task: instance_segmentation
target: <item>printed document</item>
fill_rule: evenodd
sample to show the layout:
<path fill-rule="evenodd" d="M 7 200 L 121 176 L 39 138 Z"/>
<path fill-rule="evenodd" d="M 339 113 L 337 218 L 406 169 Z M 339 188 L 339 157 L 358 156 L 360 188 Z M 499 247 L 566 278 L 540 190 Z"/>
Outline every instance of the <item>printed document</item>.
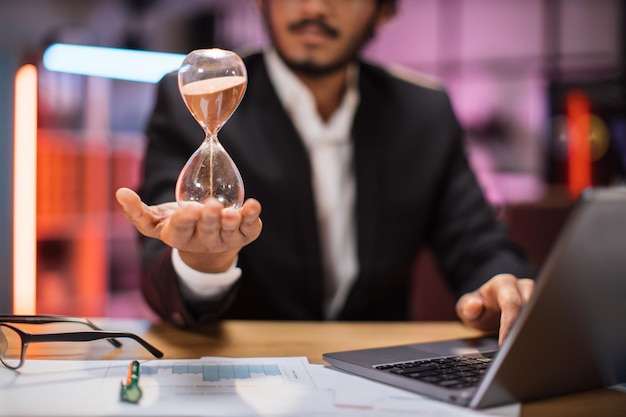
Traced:
<path fill-rule="evenodd" d="M 120 401 L 120 387 L 126 377 L 130 360 L 100 361 L 29 360 L 16 372 L 0 366 L 0 416 L 208 416 L 233 417 L 237 416 L 342 417 L 407 416 L 476 416 L 485 414 L 432 400 L 401 390 L 340 372 L 321 365 L 310 365 L 305 357 L 229 358 L 221 357 L 206 357 L 193 360 L 150 360 L 140 361 L 139 385 L 142 395 L 138 405 Z M 519 415 L 519 407 L 507 409 L 508 415 Z"/>

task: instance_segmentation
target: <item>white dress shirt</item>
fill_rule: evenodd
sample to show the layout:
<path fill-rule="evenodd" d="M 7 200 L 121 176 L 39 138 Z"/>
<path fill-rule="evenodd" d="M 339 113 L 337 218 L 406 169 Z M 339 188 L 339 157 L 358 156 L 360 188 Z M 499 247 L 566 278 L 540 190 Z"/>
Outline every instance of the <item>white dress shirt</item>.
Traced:
<path fill-rule="evenodd" d="M 325 277 L 325 309 L 326 317 L 330 319 L 336 318 L 356 277 L 358 270 L 355 218 L 355 196 L 356 190 L 353 160 L 353 149 L 350 133 L 359 100 L 357 85 L 357 68 L 350 68 L 348 86 L 340 106 L 327 122 L 321 119 L 312 93 L 288 68 L 274 50 L 269 50 L 264 56 L 270 79 L 283 106 L 291 118 L 309 153 L 312 172 L 312 185 L 315 197 Z M 178 252 L 175 248 L 172 252 L 172 259 L 175 270 L 185 284 L 198 295 L 210 297 L 223 292 L 241 276 L 241 270 L 234 265 L 228 271 L 218 274 L 208 274 L 193 270 L 182 261 Z"/>

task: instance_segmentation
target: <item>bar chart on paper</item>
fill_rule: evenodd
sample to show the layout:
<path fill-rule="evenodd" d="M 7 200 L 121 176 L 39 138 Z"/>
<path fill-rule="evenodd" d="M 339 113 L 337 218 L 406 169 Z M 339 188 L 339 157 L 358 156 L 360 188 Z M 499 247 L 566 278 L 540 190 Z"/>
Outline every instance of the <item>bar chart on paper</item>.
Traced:
<path fill-rule="evenodd" d="M 192 380 L 196 383 L 205 383 L 213 385 L 229 385 L 246 383 L 253 384 L 258 383 L 276 385 L 287 385 L 291 383 L 295 376 L 288 372 L 282 372 L 278 364 L 274 363 L 258 364 L 221 364 L 178 363 L 167 365 L 144 365 L 141 372 L 142 377 L 152 377 L 157 379 L 164 378 L 170 381 L 181 380 Z"/>
<path fill-rule="evenodd" d="M 277 361 L 273 358 L 261 359 L 249 358 L 242 360 L 234 358 L 230 361 L 223 358 L 216 360 L 209 358 L 186 361 L 181 360 L 169 361 L 150 361 L 142 364 L 140 374 L 142 385 L 146 387 L 155 384 L 161 387 L 169 386 L 201 388 L 254 387 L 270 387 L 287 386 L 295 384 L 313 385 L 312 381 L 306 369 L 306 365 L 297 359 L 287 362 L 283 360 Z"/>

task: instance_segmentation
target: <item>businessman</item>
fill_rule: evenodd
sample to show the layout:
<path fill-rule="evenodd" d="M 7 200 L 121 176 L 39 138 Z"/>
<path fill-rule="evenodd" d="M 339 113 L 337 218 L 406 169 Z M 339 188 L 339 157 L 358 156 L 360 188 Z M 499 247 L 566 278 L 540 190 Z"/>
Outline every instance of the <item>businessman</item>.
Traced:
<path fill-rule="evenodd" d="M 241 208 L 225 208 L 216 200 L 180 207 L 174 200 L 174 187 L 179 171 L 203 139 L 203 133 L 182 102 L 175 73 L 166 76 L 160 83 L 154 112 L 146 129 L 149 141 L 144 161 L 144 181 L 138 193 L 124 187 L 116 195 L 126 215 L 144 237 L 142 290 L 148 303 L 163 318 L 186 328 L 220 318 L 290 320 L 409 320 L 412 263 L 422 248 L 431 247 L 446 278 L 459 297 L 455 310 L 465 324 L 481 329 L 499 330 L 502 341 L 534 289 L 530 266 L 507 237 L 482 192 L 465 156 L 463 133 L 444 90 L 416 76 L 399 75 L 360 59 L 360 50 L 397 11 L 395 0 L 258 0 L 258 5 L 272 43 L 264 50 L 244 57 L 248 72 L 248 88 L 240 106 L 219 133 L 220 140 L 237 165 L 245 182 L 247 199 Z"/>

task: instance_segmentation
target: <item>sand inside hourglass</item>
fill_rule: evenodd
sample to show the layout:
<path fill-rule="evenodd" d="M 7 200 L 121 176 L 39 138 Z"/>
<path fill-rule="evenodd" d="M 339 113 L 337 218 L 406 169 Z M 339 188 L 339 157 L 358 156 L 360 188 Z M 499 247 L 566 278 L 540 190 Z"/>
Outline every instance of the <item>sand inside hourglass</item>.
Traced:
<path fill-rule="evenodd" d="M 197 81 L 185 85 L 181 87 L 181 92 L 188 107 L 193 116 L 210 135 L 215 134 L 217 130 L 221 127 L 232 114 L 238 105 L 245 91 L 247 79 L 242 76 L 226 76 Z"/>

